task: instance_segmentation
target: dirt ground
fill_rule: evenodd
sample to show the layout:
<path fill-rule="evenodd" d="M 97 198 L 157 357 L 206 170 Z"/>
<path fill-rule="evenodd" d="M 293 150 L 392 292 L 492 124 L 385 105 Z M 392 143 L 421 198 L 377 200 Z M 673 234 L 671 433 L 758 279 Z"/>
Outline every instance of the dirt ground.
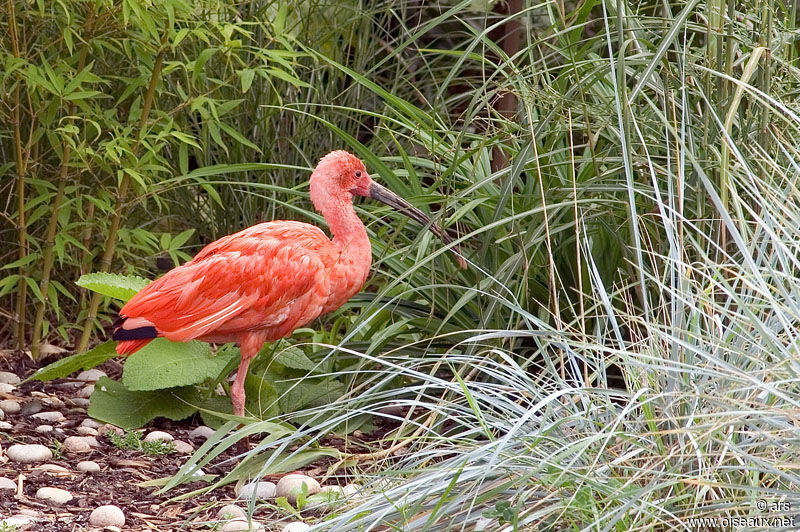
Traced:
<path fill-rule="evenodd" d="M 100 445 L 88 453 L 77 454 L 56 452 L 54 458 L 45 462 L 30 464 L 12 463 L 4 454 L 0 454 L 0 476 L 14 480 L 18 491 L 0 490 L 0 520 L 19 513 L 36 516 L 36 522 L 19 529 L 55 532 L 94 530 L 88 523 L 91 510 L 101 505 L 113 504 L 121 508 L 126 516 L 125 530 L 177 531 L 182 530 L 219 530 L 221 525 L 215 518 L 220 507 L 236 501 L 233 484 L 181 502 L 171 499 L 206 485 L 198 482 L 183 485 L 164 495 L 155 495 L 156 488 L 142 486 L 143 482 L 175 474 L 188 456 L 175 453 L 159 456 L 149 456 L 139 451 L 128 451 L 117 448 L 103 435 L 96 437 Z M 23 412 L 5 415 L 5 421 L 12 425 L 12 429 L 0 431 L 0 444 L 4 450 L 16 443 L 41 444 L 54 449 L 68 436 L 78 435 L 76 430 L 87 417 L 85 408 L 71 404 L 71 398 L 85 384 L 69 377 L 46 383 L 32 382 L 21 384 L 10 394 L 0 392 L 0 399 L 13 399 L 23 404 L 36 398 L 45 404 L 44 410 L 59 410 L 67 420 L 53 425 L 59 430 L 43 433 L 36 430 L 41 423 Z M 145 430 L 163 430 L 178 439 L 192 443 L 196 450 L 203 441 L 191 440 L 189 433 L 203 422 L 196 416 L 177 422 L 157 418 Z M 24 379 L 39 367 L 24 356 L 0 356 L 0 371 L 11 371 Z M 36 490 L 45 486 L 67 489 L 74 497 L 69 503 L 59 507 L 35 498 Z M 272 507 L 260 506 L 252 516 L 271 530 L 279 530 L 287 520 Z M 231 452 L 227 452 L 203 469 L 206 474 L 224 474 L 232 469 Z M 100 367 L 112 378 L 118 378 L 121 372 L 121 364 L 113 359 Z M 100 464 L 100 471 L 88 473 L 76 469 L 77 462 L 91 460 Z M 325 471 L 326 463 L 311 464 L 303 473 L 318 476 Z M 42 464 L 57 464 L 68 471 L 57 474 L 46 471 Z M 266 477 L 262 479 L 277 482 L 279 477 Z M 343 484 L 348 480 L 344 477 L 335 481 Z"/>

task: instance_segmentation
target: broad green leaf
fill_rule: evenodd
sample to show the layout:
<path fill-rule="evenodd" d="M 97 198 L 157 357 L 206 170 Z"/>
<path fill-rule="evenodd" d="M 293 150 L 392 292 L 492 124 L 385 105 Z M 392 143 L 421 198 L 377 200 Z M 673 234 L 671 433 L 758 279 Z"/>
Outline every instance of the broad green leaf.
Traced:
<path fill-rule="evenodd" d="M 194 387 L 186 387 L 153 391 L 130 391 L 121 383 L 104 376 L 95 384 L 95 390 L 92 395 L 88 413 L 91 417 L 120 427 L 124 429 L 132 429 L 139 428 L 157 417 L 165 417 L 172 420 L 178 420 L 183 419 L 196 412 L 197 395 Z"/>
<path fill-rule="evenodd" d="M 116 342 L 112 341 L 107 341 L 86 352 L 72 355 L 56 361 L 38 370 L 25 381 L 31 380 L 48 381 L 65 377 L 79 370 L 87 370 L 93 368 L 118 355 L 115 350 Z"/>
<path fill-rule="evenodd" d="M 304 370 L 311 370 L 315 369 L 316 365 L 313 361 L 308 358 L 302 350 L 296 347 L 289 347 L 275 354 L 272 360 L 290 368 Z"/>
<path fill-rule="evenodd" d="M 216 378 L 233 358 L 239 356 L 236 351 L 228 350 L 222 351 L 217 355 L 212 354 L 209 345 L 203 342 L 193 341 L 186 343 L 171 342 L 162 338 L 157 338 L 129 357 L 125 364 L 123 372 L 123 382 L 128 389 L 134 391 L 154 390 L 200 383 L 208 379 Z"/>
<path fill-rule="evenodd" d="M 77 285 L 110 297 L 127 301 L 140 290 L 146 286 L 150 281 L 141 277 L 135 276 L 130 276 L 108 273 L 89 273 L 81 276 L 76 282 Z"/>

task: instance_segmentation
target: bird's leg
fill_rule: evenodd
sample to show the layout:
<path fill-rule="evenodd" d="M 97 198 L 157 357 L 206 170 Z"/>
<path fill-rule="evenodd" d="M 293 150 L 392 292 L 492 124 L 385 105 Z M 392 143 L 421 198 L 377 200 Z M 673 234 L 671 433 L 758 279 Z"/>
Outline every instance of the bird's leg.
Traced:
<path fill-rule="evenodd" d="M 245 338 L 240 343 L 240 347 L 241 359 L 234 382 L 231 388 L 231 399 L 235 416 L 244 416 L 245 410 L 246 394 L 244 388 L 244 384 L 251 359 L 257 354 L 260 346 L 256 345 L 250 338 Z M 249 439 L 246 435 L 237 444 L 237 452 L 241 454 L 245 453 L 249 451 Z"/>
<path fill-rule="evenodd" d="M 240 364 L 233 384 L 231 388 L 231 399 L 233 406 L 234 414 L 237 416 L 244 416 L 244 412 L 246 397 L 244 385 L 251 358 L 247 357 L 242 352 L 242 359 Z"/>

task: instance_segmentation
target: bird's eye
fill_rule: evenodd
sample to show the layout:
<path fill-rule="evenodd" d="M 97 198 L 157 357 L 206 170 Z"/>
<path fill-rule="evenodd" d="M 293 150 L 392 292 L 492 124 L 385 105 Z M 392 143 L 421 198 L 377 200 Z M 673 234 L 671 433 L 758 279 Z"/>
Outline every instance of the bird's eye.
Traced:
<path fill-rule="evenodd" d="M 355 177 L 360 178 L 362 174 L 363 173 L 359 170 L 358 169 L 355 173 Z"/>

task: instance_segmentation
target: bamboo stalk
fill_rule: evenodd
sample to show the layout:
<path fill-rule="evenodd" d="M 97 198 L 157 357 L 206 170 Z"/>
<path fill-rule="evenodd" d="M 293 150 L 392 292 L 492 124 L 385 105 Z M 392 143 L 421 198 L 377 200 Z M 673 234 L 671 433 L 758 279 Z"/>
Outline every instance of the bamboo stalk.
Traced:
<path fill-rule="evenodd" d="M 107 244 L 101 260 L 100 272 L 108 273 L 116 248 L 116 239 L 121 223 L 131 177 L 126 172 L 123 176 L 118 189 L 115 212 L 109 230 Z M 166 50 L 166 42 L 169 35 L 166 31 L 161 41 L 161 45 L 155 60 L 148 89 L 144 99 L 139 125 L 139 135 L 132 149 L 133 156 L 137 157 L 141 142 L 141 138 L 148 120 L 153 101 L 157 83 Z M 95 292 L 91 297 L 86 320 L 77 349 L 78 352 L 85 351 L 92 333 L 102 295 Z"/>
<path fill-rule="evenodd" d="M 46 237 L 43 247 L 43 259 L 42 276 L 39 287 L 44 299 L 37 304 L 37 309 L 32 331 L 31 348 L 31 357 L 35 360 L 39 359 L 43 328 L 44 315 L 49 301 L 49 288 L 54 260 L 53 247 L 59 219 L 58 213 L 63 200 L 69 169 L 69 164 L 71 156 L 71 145 L 65 137 L 62 147 L 62 157 L 59 171 L 57 192 L 52 205 L 52 211 L 49 219 Z M 89 44 L 89 33 L 94 20 L 94 10 L 90 7 L 90 11 L 84 24 L 84 31 L 87 35 L 81 50 L 76 72 L 80 73 L 85 67 Z M 68 115 L 73 115 L 76 105 L 72 102 L 68 107 Z"/>
<path fill-rule="evenodd" d="M 22 138 L 20 114 L 20 88 L 21 78 L 17 72 L 17 83 L 15 88 L 12 117 L 15 141 L 15 151 L 17 182 L 18 212 L 17 228 L 18 236 L 18 258 L 22 261 L 27 255 L 27 242 L 25 208 L 25 186 L 26 166 L 22 148 Z M 16 317 L 18 321 L 17 328 L 17 348 L 22 351 L 25 346 L 25 313 L 27 294 L 26 267 L 21 264 L 18 269 L 19 278 L 17 294 Z M 7 0 L 7 11 L 9 23 L 9 38 L 11 42 L 12 52 L 15 58 L 20 57 L 14 5 L 13 0 Z"/>

